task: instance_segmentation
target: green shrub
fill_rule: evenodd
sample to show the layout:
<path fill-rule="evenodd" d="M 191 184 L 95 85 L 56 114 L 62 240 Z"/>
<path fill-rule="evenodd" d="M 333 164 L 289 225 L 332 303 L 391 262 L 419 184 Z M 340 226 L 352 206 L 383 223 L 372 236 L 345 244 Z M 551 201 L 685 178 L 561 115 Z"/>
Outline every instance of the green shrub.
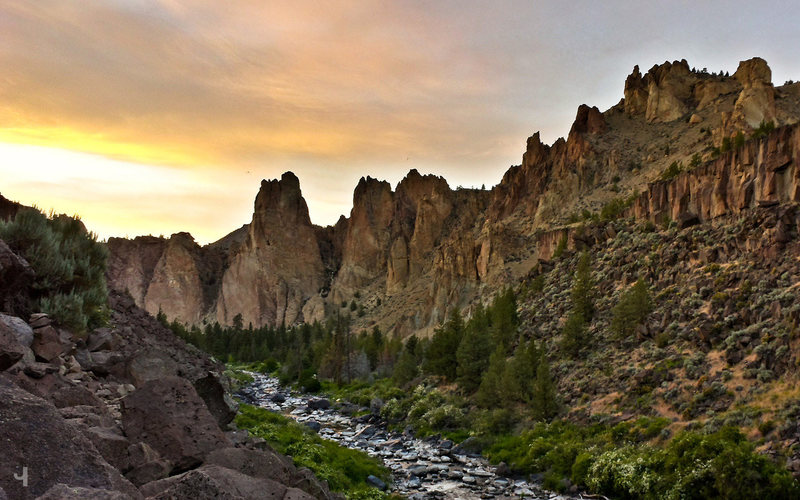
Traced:
<path fill-rule="evenodd" d="M 799 497 L 800 487 L 788 471 L 765 456 L 756 453 L 753 445 L 735 428 L 725 427 L 714 433 L 681 432 L 662 447 L 647 444 L 647 440 L 663 433 L 668 420 L 643 418 L 631 423 L 619 424 L 613 427 L 598 425 L 581 427 L 567 422 L 538 423 L 532 428 L 517 435 L 507 435 L 497 439 L 485 450 L 493 464 L 503 461 L 520 473 L 543 472 L 551 487 L 562 489 L 565 477 L 592 492 L 615 498 L 678 499 L 730 498 L 735 499 L 763 498 L 786 499 Z"/>
<path fill-rule="evenodd" d="M 743 132 L 739 131 L 736 136 L 735 136 L 733 141 L 735 149 L 741 149 L 744 145 L 746 140 Z"/>
<path fill-rule="evenodd" d="M 699 153 L 694 153 L 690 161 L 689 166 L 692 169 L 696 168 L 700 166 L 702 162 L 702 155 Z"/>
<path fill-rule="evenodd" d="M 763 119 L 759 126 L 759 127 L 755 129 L 751 135 L 752 139 L 759 139 L 767 135 L 775 129 L 775 125 L 773 121 L 766 122 Z"/>
<path fill-rule="evenodd" d="M 661 175 L 661 179 L 666 181 L 672 179 L 676 177 L 684 170 L 682 162 L 673 161 L 665 171 Z"/>
<path fill-rule="evenodd" d="M 46 216 L 36 209 L 26 209 L 19 212 L 11 222 L 0 222 L 0 236 L 13 250 L 21 255 L 30 263 L 36 274 L 32 286 L 32 308 L 46 312 L 59 324 L 79 334 L 107 323 L 109 314 L 108 305 L 108 296 L 105 279 L 108 251 L 104 245 L 98 242 L 95 234 L 86 231 L 79 219 L 65 216 Z"/>

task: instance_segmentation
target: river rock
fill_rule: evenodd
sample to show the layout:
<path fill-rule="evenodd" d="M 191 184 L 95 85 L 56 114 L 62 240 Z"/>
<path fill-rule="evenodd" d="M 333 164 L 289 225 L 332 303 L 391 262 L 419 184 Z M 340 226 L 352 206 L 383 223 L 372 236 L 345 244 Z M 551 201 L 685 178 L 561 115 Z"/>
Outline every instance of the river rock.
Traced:
<path fill-rule="evenodd" d="M 387 487 L 386 483 L 379 478 L 373 475 L 369 475 L 366 479 L 366 483 L 371 486 L 379 489 L 385 491 Z"/>
<path fill-rule="evenodd" d="M 330 408 L 330 401 L 323 398 L 313 399 L 308 401 L 308 408 L 311 410 L 325 410 Z"/>

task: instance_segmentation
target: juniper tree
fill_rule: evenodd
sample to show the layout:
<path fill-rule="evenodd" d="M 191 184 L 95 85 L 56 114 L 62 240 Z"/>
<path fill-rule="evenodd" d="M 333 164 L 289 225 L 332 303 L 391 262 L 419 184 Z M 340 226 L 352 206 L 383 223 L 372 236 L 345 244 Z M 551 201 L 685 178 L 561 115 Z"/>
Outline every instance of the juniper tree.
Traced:
<path fill-rule="evenodd" d="M 635 284 L 621 295 L 618 303 L 612 310 L 611 330 L 621 339 L 631 336 L 634 333 L 636 326 L 642 322 L 652 310 L 653 304 L 650 296 L 649 287 L 645 281 L 640 278 Z"/>
<path fill-rule="evenodd" d="M 423 368 L 426 373 L 443 376 L 453 382 L 457 375 L 457 352 L 464 333 L 464 323 L 460 313 L 457 309 L 453 309 L 447 322 L 435 331 L 425 355 L 425 360 Z"/>
<path fill-rule="evenodd" d="M 480 384 L 482 375 L 488 364 L 488 360 L 491 350 L 488 328 L 489 324 L 486 310 L 479 304 L 465 329 L 465 331 L 456 353 L 458 382 L 462 389 L 469 393 L 475 391 Z"/>

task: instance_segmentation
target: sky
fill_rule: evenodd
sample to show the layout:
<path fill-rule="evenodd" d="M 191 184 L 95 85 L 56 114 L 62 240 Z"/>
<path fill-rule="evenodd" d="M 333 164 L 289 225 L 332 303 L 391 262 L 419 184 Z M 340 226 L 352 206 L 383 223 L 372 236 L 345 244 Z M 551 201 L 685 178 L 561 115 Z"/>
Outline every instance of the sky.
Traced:
<path fill-rule="evenodd" d="M 510 166 L 520 163 L 527 137 L 538 131 L 548 144 L 567 134 L 581 103 L 607 109 L 621 100 L 625 78 L 636 63 L 644 70 L 668 60 L 686 59 L 692 67 L 734 72 L 739 61 L 759 55 L 769 61 L 775 84 L 800 79 L 800 1 L 619 1 L 341 0 L 194 0 L 3 0 L 0 4 L 0 193 L 12 200 L 81 217 L 101 238 L 190 231 L 200 243 L 212 242 L 251 220 L 253 202 L 262 178 L 277 178 L 288 169 L 298 175 L 313 223 L 328 225 L 349 212 L 358 178 L 368 175 L 396 184 L 411 169 L 444 176 L 452 187 L 494 186 Z"/>

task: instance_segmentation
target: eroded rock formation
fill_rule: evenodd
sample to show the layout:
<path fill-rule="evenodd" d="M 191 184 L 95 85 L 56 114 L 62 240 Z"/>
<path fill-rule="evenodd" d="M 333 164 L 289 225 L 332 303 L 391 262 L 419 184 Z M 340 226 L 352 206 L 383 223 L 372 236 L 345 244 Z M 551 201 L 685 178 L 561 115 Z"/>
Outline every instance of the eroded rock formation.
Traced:
<path fill-rule="evenodd" d="M 799 114 L 788 99 L 777 100 L 768 65 L 759 57 L 741 62 L 734 76 L 692 70 L 685 60 L 655 65 L 643 76 L 637 66 L 625 81 L 623 101 L 605 112 L 581 104 L 568 135 L 546 146 L 537 133 L 528 138 L 521 164 L 510 168 L 492 190 L 451 189 L 443 178 L 412 171 L 392 191 L 390 183 L 365 176 L 355 188 L 351 213 L 326 229 L 311 224 L 296 176 L 287 172 L 280 180 L 264 181 L 256 199 L 252 222 L 215 244 L 200 248 L 184 233 L 167 239 L 146 237 L 130 241 L 111 239 L 110 283 L 117 289 L 130 291 L 137 303 L 155 314 L 161 307 L 169 318 L 192 324 L 205 320 L 230 325 L 240 313 L 243 325 L 276 325 L 318 320 L 356 299 L 360 313 L 355 328 L 379 327 L 402 334 L 429 331 L 454 307 L 461 308 L 529 271 L 539 257 L 548 257 L 560 240 L 565 222 L 567 212 L 596 211 L 625 184 L 628 192 L 645 190 L 631 215 L 656 219 L 666 217 L 705 220 L 731 211 L 732 207 L 791 200 L 797 187 L 790 167 L 768 167 L 795 150 L 788 130 L 773 133 L 765 144 L 749 142 L 743 149 L 710 162 L 713 147 L 742 130 L 747 135 L 762 122 Z M 704 161 L 703 166 L 670 181 L 651 183 L 671 162 L 687 164 L 696 152 Z"/>

